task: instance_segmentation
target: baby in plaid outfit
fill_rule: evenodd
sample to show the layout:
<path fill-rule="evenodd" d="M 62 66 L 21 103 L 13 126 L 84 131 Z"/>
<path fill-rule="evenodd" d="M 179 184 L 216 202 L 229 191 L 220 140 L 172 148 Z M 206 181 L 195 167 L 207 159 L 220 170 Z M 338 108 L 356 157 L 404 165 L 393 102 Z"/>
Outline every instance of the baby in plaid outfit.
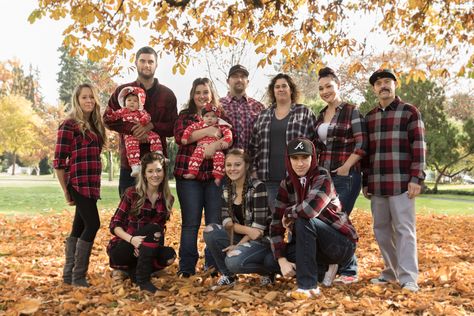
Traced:
<path fill-rule="evenodd" d="M 139 87 L 128 86 L 121 90 L 118 97 L 118 102 L 122 108 L 107 115 L 107 119 L 114 121 L 121 119 L 129 122 L 138 123 L 144 126 L 148 124 L 151 119 L 150 115 L 143 107 L 145 103 L 146 97 L 145 91 Z M 124 135 L 125 146 L 128 162 L 132 169 L 131 177 L 136 177 L 140 171 L 140 140 L 131 134 L 129 135 Z M 150 151 L 162 154 L 163 148 L 159 135 L 152 131 L 146 133 L 147 137 L 146 140 L 150 145 Z"/>
<path fill-rule="evenodd" d="M 221 112 L 215 105 L 208 103 L 202 108 L 201 112 L 202 120 L 187 127 L 183 134 L 181 142 L 186 145 L 189 141 L 189 138 L 194 131 L 212 126 L 218 127 L 221 131 L 223 140 L 229 145 L 232 143 L 232 133 L 230 129 L 231 125 L 220 118 Z M 195 179 L 199 171 L 199 169 L 204 159 L 204 153 L 206 146 L 220 139 L 219 137 L 212 137 L 206 136 L 198 141 L 195 149 L 190 159 L 188 169 L 189 173 L 182 176 L 186 179 Z M 222 150 L 217 150 L 213 157 L 213 169 L 212 173 L 215 179 L 216 185 L 219 185 L 224 175 L 224 164 L 225 156 Z"/>

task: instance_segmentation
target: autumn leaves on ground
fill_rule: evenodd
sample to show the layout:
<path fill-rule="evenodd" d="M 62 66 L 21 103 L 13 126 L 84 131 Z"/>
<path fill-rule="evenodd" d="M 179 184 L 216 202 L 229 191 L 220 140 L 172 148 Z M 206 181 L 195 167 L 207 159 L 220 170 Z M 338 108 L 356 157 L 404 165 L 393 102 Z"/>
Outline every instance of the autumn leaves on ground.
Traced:
<path fill-rule="evenodd" d="M 178 314 L 190 315 L 211 314 L 275 315 L 316 314 L 338 315 L 349 314 L 388 315 L 406 313 L 434 315 L 462 315 L 474 313 L 474 216 L 462 216 L 421 215 L 417 217 L 421 292 L 414 294 L 402 292 L 396 283 L 386 287 L 370 284 L 369 279 L 378 275 L 383 265 L 372 232 L 370 213 L 354 210 L 354 223 L 361 236 L 357 251 L 361 281 L 351 286 L 338 285 L 322 289 L 322 295 L 314 300 L 296 301 L 285 296 L 286 292 L 295 286 L 294 280 L 277 279 L 276 285 L 263 288 L 259 286 L 258 278 L 254 276 L 239 277 L 239 284 L 232 288 L 214 292 L 208 288 L 217 280 L 202 272 L 187 280 L 176 277 L 177 263 L 168 269 L 160 272 L 152 280 L 160 289 L 154 296 L 141 292 L 127 280 L 123 281 L 117 277 L 111 275 L 105 250 L 110 235 L 107 226 L 113 210 L 104 210 L 101 217 L 102 227 L 97 237 L 91 259 L 89 278 L 92 287 L 88 289 L 76 289 L 62 284 L 61 275 L 64 258 L 63 241 L 70 229 L 72 214 L 68 212 L 57 215 L 42 215 L 27 217 L 0 216 L 0 314 L 15 315 L 22 313 L 26 314 L 49 315 L 66 314 L 75 315 L 81 313 L 91 315 L 155 315 Z M 167 242 L 177 249 L 179 245 L 180 221 L 179 214 L 176 210 L 168 227 Z M 200 271 L 203 263 L 201 258 L 198 264 Z M 200 239 L 201 251 L 204 242 Z"/>

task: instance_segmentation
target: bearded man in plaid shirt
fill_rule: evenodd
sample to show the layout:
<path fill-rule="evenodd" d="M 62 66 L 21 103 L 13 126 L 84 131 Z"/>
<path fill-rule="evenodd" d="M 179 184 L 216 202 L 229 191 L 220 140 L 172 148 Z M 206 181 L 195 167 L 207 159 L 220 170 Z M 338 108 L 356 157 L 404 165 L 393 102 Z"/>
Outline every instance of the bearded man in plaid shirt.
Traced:
<path fill-rule="evenodd" d="M 370 281 L 376 284 L 384 284 L 390 281 L 398 281 L 404 290 L 417 292 L 419 288 L 417 284 L 418 272 L 415 213 L 415 197 L 420 194 L 424 175 L 426 145 L 424 139 L 424 125 L 419 111 L 416 107 L 401 100 L 395 93 L 397 77 L 390 69 L 380 69 L 373 73 L 369 80 L 380 103 L 366 115 L 366 120 L 369 139 L 369 150 L 364 162 L 363 181 L 363 192 L 365 197 L 371 200 L 374 233 L 385 263 L 385 268 L 379 277 Z"/>

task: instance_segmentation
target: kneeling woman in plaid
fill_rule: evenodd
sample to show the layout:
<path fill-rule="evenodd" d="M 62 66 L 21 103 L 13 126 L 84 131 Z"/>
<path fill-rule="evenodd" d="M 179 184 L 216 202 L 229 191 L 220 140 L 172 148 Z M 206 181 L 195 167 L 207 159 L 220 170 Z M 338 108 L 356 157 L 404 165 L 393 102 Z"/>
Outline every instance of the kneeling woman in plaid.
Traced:
<path fill-rule="evenodd" d="M 164 235 L 166 222 L 169 218 L 174 198 L 170 192 L 166 171 L 166 160 L 164 156 L 158 153 L 148 153 L 141 159 L 141 167 L 136 186 L 127 188 L 117 209 L 110 222 L 110 231 L 114 236 L 109 243 L 107 250 L 110 258 L 110 264 L 112 268 L 126 270 L 132 279 L 141 289 L 154 293 L 157 289 L 150 281 L 152 272 L 165 268 L 174 262 L 176 255 L 172 247 L 164 247 Z"/>
<path fill-rule="evenodd" d="M 290 141 L 287 148 L 286 165 L 288 175 L 281 183 L 275 204 L 275 209 L 270 227 L 271 246 L 281 272 L 282 276 L 292 276 L 296 274 L 298 290 L 289 293 L 292 298 L 306 299 L 319 294 L 319 289 L 317 285 L 320 273 L 318 265 L 338 264 L 345 266 L 352 260 L 358 238 L 357 233 L 346 215 L 341 209 L 341 204 L 338 198 L 329 173 L 326 169 L 318 167 L 315 147 L 312 142 L 307 139 L 295 139 Z M 284 243 L 285 230 L 289 230 L 289 243 Z"/>
<path fill-rule="evenodd" d="M 98 95 L 94 87 L 89 84 L 82 84 L 77 87 L 72 97 L 72 109 L 67 119 L 59 126 L 53 164 L 66 200 L 69 205 L 76 205 L 75 215 L 70 236 L 66 240 L 66 246 L 65 253 L 66 257 L 63 274 L 64 283 L 85 287 L 89 286 L 86 279 L 90 256 L 94 239 L 100 226 L 100 221 L 97 206 L 97 201 L 100 197 L 101 160 L 100 156 L 105 137 L 105 130 L 100 113 L 100 108 Z"/>

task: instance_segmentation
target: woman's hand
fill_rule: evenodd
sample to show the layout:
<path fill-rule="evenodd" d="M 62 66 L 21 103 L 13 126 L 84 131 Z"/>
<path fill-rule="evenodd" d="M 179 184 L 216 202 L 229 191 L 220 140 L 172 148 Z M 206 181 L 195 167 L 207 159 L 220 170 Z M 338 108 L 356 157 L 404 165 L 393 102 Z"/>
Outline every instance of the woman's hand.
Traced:
<path fill-rule="evenodd" d="M 340 176 L 348 176 L 349 174 L 350 168 L 346 168 L 345 165 L 342 165 L 342 166 L 332 171 L 332 173 L 335 173 Z"/>
<path fill-rule="evenodd" d="M 134 247 L 134 254 L 137 258 L 139 254 L 139 248 L 142 243 L 146 237 L 147 236 L 132 236 L 130 242 Z"/>
<path fill-rule="evenodd" d="M 285 277 L 292 277 L 296 275 L 296 264 L 288 261 L 285 257 L 282 257 L 278 259 L 278 261 L 282 275 Z"/>
<path fill-rule="evenodd" d="M 247 234 L 251 240 L 255 240 L 258 239 L 263 236 L 263 231 L 259 229 L 251 227 L 250 226 L 247 230 Z"/>
<path fill-rule="evenodd" d="M 206 133 L 207 136 L 212 137 L 220 138 L 222 137 L 222 133 L 220 129 L 218 127 L 214 126 L 210 126 L 205 129 Z"/>
<path fill-rule="evenodd" d="M 67 204 L 71 206 L 75 205 L 75 203 L 73 199 L 71 197 L 69 192 L 68 191 L 64 191 L 64 193 L 65 199 Z"/>
<path fill-rule="evenodd" d="M 231 245 L 227 247 L 223 249 L 222 248 L 222 252 L 226 252 L 227 253 L 231 251 L 236 249 L 238 245 Z"/>

